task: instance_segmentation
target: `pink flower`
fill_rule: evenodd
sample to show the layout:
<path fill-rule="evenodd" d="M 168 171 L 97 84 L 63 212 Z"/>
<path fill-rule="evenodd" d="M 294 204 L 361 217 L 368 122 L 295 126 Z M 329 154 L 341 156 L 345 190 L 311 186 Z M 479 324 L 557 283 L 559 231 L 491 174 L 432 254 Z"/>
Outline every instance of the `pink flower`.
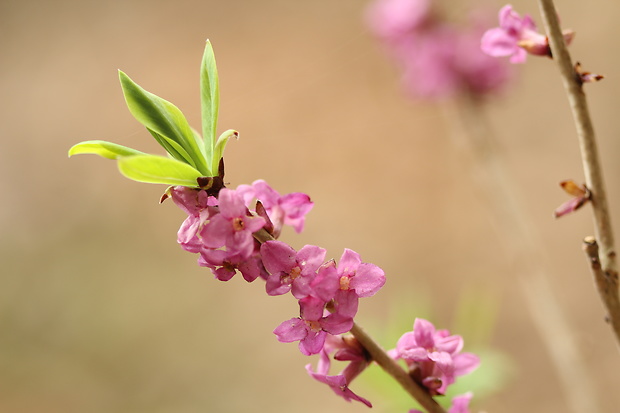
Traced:
<path fill-rule="evenodd" d="M 204 246 L 208 248 L 220 248 L 225 246 L 230 256 L 237 254 L 243 258 L 249 257 L 252 253 L 254 249 L 254 240 L 252 234 L 262 228 L 265 224 L 265 219 L 257 216 L 251 216 L 244 203 L 241 195 L 232 190 L 224 188 L 219 193 L 218 199 L 219 205 L 219 213 L 211 218 L 209 223 L 202 229 L 201 234 Z"/>
<path fill-rule="evenodd" d="M 299 349 L 305 355 L 310 355 L 319 353 L 324 345 L 327 333 L 335 335 L 347 332 L 353 327 L 353 319 L 336 314 L 330 314 L 324 317 L 325 302 L 315 297 L 309 296 L 299 300 L 300 310 L 300 317 L 288 320 L 280 324 L 274 331 L 277 337 L 280 342 L 290 342 L 299 341 Z"/>
<path fill-rule="evenodd" d="M 244 279 L 249 282 L 254 281 L 257 277 L 267 278 L 267 273 L 263 265 L 260 255 L 257 249 L 250 257 L 244 257 L 238 254 L 231 254 L 227 251 L 217 249 L 203 248 L 200 252 L 200 257 L 198 261 L 199 265 L 210 268 L 217 279 L 221 281 L 228 281 L 235 275 L 237 270 L 241 272 Z"/>
<path fill-rule="evenodd" d="M 527 54 L 542 56 L 551 56 L 551 52 L 548 41 L 546 36 L 537 32 L 536 26 L 533 20 L 529 15 L 525 15 L 522 19 L 519 14 L 514 11 L 511 5 L 506 5 L 499 11 L 499 27 L 491 29 L 485 32 L 481 40 L 481 49 L 490 56 L 511 56 L 510 63 L 522 63 L 526 61 Z M 566 43 L 569 44 L 574 36 L 574 32 L 568 30 L 563 32 Z"/>
<path fill-rule="evenodd" d="M 452 335 L 446 330 L 436 330 L 432 323 L 423 319 L 415 319 L 413 332 L 405 333 L 398 341 L 396 349 L 389 353 L 395 359 L 404 359 L 410 368 L 412 376 L 421 384 L 427 388 L 432 395 L 444 394 L 448 385 L 454 383 L 456 377 L 466 374 L 474 370 L 479 364 L 479 358 L 471 353 L 461 353 L 463 341 L 459 335 Z"/>
<path fill-rule="evenodd" d="M 188 252 L 197 253 L 201 250 L 203 245 L 201 240 L 198 235 L 204 225 L 213 215 L 217 214 L 217 210 L 212 206 L 217 205 L 217 199 L 208 195 L 206 191 L 194 189 L 182 186 L 175 186 L 170 189 L 169 193 L 174 203 L 180 208 L 188 214 L 188 216 L 179 229 L 177 239 L 178 243 Z"/>
<path fill-rule="evenodd" d="M 265 267 L 270 274 L 266 283 L 266 290 L 269 295 L 280 295 L 292 290 L 293 296 L 298 299 L 308 296 L 311 292 L 310 283 L 315 278 L 318 269 L 322 264 L 327 250 L 316 246 L 306 245 L 298 252 L 283 242 L 279 241 L 267 241 L 260 247 L 260 251 Z"/>
<path fill-rule="evenodd" d="M 349 249 L 345 249 L 338 264 L 338 274 L 340 277 L 340 289 L 344 291 L 354 291 L 358 297 L 369 297 L 375 294 L 385 283 L 385 274 L 380 268 L 373 264 L 367 263 L 362 263 L 360 255 L 354 251 Z"/>
<path fill-rule="evenodd" d="M 372 297 L 385 283 L 385 273 L 374 264 L 362 263 L 359 254 L 349 249 L 345 249 L 337 266 L 331 261 L 323 265 L 319 270 L 317 277 L 313 280 L 311 285 L 315 295 L 325 300 L 333 300 L 334 312 L 343 316 L 353 318 L 357 313 L 359 297 Z"/>
<path fill-rule="evenodd" d="M 468 25 L 457 26 L 440 15 L 429 11 L 430 2 L 423 0 L 378 0 L 369 10 L 369 26 L 384 44 L 402 70 L 403 85 L 408 93 L 415 97 L 427 99 L 441 99 L 461 93 L 466 93 L 481 96 L 500 90 L 510 77 L 505 63 L 492 58 L 480 50 L 480 37 L 482 33 L 480 22 L 472 18 Z"/>
<path fill-rule="evenodd" d="M 373 407 L 370 402 L 351 391 L 348 386 L 369 364 L 370 360 L 365 351 L 353 337 L 347 337 L 327 335 L 324 346 L 320 353 L 320 357 L 316 371 L 313 371 L 311 364 L 306 365 L 306 369 L 311 376 L 316 380 L 326 384 L 338 395 L 347 401 L 356 400 L 370 407 Z M 334 360 L 350 361 L 347 367 L 338 375 L 328 375 L 331 364 L 329 354 L 335 350 Z"/>
<path fill-rule="evenodd" d="M 292 193 L 282 196 L 263 180 L 257 180 L 250 185 L 240 185 L 237 190 L 243 197 L 244 201 L 248 206 L 253 198 L 258 199 L 263 205 L 271 221 L 274 225 L 274 237 L 278 237 L 281 231 L 283 225 L 291 225 L 298 233 L 302 231 L 305 223 L 305 216 L 312 208 L 314 204 L 308 195 L 301 193 Z"/>

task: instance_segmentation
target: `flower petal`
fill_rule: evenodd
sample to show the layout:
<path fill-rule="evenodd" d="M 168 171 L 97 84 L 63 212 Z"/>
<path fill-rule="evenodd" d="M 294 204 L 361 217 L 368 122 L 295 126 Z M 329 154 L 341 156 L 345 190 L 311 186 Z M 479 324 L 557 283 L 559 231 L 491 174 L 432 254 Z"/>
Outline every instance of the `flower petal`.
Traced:
<path fill-rule="evenodd" d="M 373 264 L 365 263 L 359 264 L 359 266 L 354 277 L 351 278 L 350 283 L 350 288 L 354 289 L 356 293 L 359 297 L 369 297 L 375 294 L 385 283 L 385 274 L 381 268 Z"/>
<path fill-rule="evenodd" d="M 283 342 L 292 342 L 304 339 L 308 334 L 308 329 L 306 323 L 302 319 L 298 318 L 293 318 L 283 322 L 272 332 L 277 336 L 278 341 Z"/>

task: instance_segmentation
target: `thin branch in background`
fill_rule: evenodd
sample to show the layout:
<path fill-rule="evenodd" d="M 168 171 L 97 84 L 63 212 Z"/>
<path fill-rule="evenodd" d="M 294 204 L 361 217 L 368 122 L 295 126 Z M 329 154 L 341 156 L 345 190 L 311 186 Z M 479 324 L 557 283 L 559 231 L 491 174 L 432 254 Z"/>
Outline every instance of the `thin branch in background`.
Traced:
<path fill-rule="evenodd" d="M 508 267 L 513 275 L 519 279 L 520 290 L 525 299 L 525 303 L 540 337 L 544 343 L 566 398 L 568 406 L 576 413 L 599 411 L 594 380 L 582 357 L 568 320 L 556 296 L 544 266 L 544 246 L 536 230 L 526 216 L 516 194 L 516 185 L 505 168 L 497 143 L 490 130 L 479 100 L 471 98 L 457 102 L 455 122 L 462 127 L 455 129 L 459 136 L 458 142 L 467 156 L 478 189 L 488 207 L 490 217 L 508 258 Z"/>
<path fill-rule="evenodd" d="M 604 271 L 601 264 L 598 243 L 594 237 L 588 236 L 583 241 L 583 248 L 588 258 L 596 286 L 605 303 L 610 307 L 610 313 L 620 313 L 620 301 L 618 293 L 618 278 L 617 274 L 610 274 Z"/>
<path fill-rule="evenodd" d="M 616 339 L 620 345 L 620 311 L 617 280 L 618 272 L 614 240 L 603 177 L 594 131 L 583 87 L 583 83 L 575 68 L 563 38 L 556 10 L 552 0 L 538 0 L 554 60 L 557 62 L 573 115 L 578 136 L 586 185 L 591 193 L 591 201 L 595 226 L 595 238 L 598 248 L 597 257 L 600 262 L 600 271 L 604 273 L 605 286 L 602 291 L 599 286 L 600 295 L 608 313 L 607 317 L 616 335 Z M 592 265 L 593 272 L 598 284 L 600 278 Z"/>

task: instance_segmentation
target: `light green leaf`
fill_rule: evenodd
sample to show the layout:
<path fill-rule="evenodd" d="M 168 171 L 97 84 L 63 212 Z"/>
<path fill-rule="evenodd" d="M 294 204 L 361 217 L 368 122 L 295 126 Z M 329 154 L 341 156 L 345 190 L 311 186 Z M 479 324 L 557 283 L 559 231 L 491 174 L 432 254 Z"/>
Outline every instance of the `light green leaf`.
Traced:
<path fill-rule="evenodd" d="M 200 80 L 201 96 L 202 128 L 205 152 L 207 161 L 211 165 L 219 163 L 219 159 L 215 160 L 214 154 L 219 105 L 219 82 L 215 58 L 212 46 L 209 40 L 207 40 L 201 65 L 201 76 Z M 212 171 L 217 172 L 217 167 Z"/>
<path fill-rule="evenodd" d="M 90 140 L 81 142 L 71 147 L 68 153 L 69 157 L 79 154 L 95 154 L 110 159 L 118 159 L 122 157 L 137 155 L 143 155 L 144 153 L 140 151 L 110 142 L 99 140 Z"/>
<path fill-rule="evenodd" d="M 229 139 L 232 137 L 238 138 L 238 132 L 231 129 L 226 131 L 219 136 L 215 145 L 214 152 L 213 162 L 211 166 L 213 171 L 218 169 L 219 162 L 222 157 L 224 149 Z"/>
<path fill-rule="evenodd" d="M 199 132 L 193 128 L 192 127 L 192 131 L 194 139 L 202 154 L 204 158 L 204 159 L 208 161 L 209 158 L 206 157 L 206 153 L 203 139 Z M 209 162 L 206 164 L 209 165 Z"/>
<path fill-rule="evenodd" d="M 179 144 L 187 153 L 203 176 L 213 176 L 201 151 L 195 141 L 193 133 L 186 119 L 180 110 L 171 103 L 145 90 L 134 82 L 123 72 L 119 70 L 119 77 L 127 105 L 133 116 L 148 129 Z M 170 153 L 175 157 L 180 154 L 176 154 Z"/>
<path fill-rule="evenodd" d="M 152 130 L 147 128 L 150 133 L 156 140 L 173 158 L 186 163 L 196 168 L 195 163 L 192 158 L 187 152 L 184 148 L 174 141 L 164 136 L 163 136 Z"/>
<path fill-rule="evenodd" d="M 156 155 L 150 155 L 146 154 L 120 158 L 118 164 L 119 170 L 125 176 L 130 179 L 140 182 L 174 185 L 179 185 L 191 187 L 198 187 L 196 179 L 204 175 L 199 171 L 187 164 L 178 160 Z"/>

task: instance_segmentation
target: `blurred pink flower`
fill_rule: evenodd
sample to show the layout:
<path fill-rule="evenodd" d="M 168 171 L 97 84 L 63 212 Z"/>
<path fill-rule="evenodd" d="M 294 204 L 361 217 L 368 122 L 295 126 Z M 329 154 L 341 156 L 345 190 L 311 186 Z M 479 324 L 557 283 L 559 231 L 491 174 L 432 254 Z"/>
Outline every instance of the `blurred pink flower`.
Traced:
<path fill-rule="evenodd" d="M 481 96 L 500 90 L 507 82 L 510 76 L 508 65 L 483 53 L 480 49 L 480 38 L 483 32 L 479 19 L 470 19 L 467 25 L 461 27 L 442 19 L 440 15 L 429 11 L 429 2 L 422 0 L 379 0 L 368 8 L 368 21 L 371 29 L 383 43 L 390 54 L 402 69 L 404 87 L 412 96 L 425 99 L 439 99 L 453 96 L 462 93 Z M 417 13 L 405 13 L 400 9 L 405 9 L 405 4 L 412 8 L 416 7 Z"/>
<path fill-rule="evenodd" d="M 379 0 L 369 6 L 366 13 L 367 23 L 376 35 L 388 41 L 393 40 L 397 40 L 402 36 L 412 32 L 430 20 L 431 14 L 431 0 Z"/>

